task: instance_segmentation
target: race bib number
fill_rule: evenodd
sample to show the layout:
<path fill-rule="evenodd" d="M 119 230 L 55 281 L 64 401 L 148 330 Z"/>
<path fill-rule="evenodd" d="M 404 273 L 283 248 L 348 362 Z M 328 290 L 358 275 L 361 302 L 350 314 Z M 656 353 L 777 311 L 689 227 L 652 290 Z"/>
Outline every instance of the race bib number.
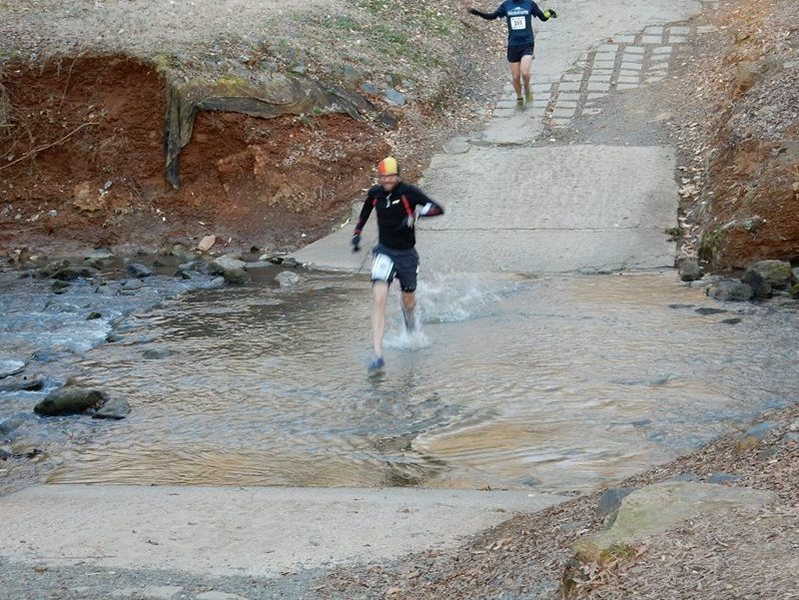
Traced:
<path fill-rule="evenodd" d="M 372 280 L 387 281 L 389 280 L 394 269 L 394 264 L 390 257 L 383 254 L 376 254 L 372 264 L 371 276 Z"/>
<path fill-rule="evenodd" d="M 524 16 L 511 16 L 510 19 L 510 25 L 512 30 L 522 30 L 526 28 L 526 20 Z"/>

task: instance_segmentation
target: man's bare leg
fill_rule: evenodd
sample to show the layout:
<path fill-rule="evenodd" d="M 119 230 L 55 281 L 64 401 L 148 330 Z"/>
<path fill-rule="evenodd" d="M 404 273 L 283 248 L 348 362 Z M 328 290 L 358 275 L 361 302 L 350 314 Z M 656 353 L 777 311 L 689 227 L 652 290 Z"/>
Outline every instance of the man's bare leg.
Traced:
<path fill-rule="evenodd" d="M 415 296 L 415 292 L 406 292 L 402 291 L 402 307 L 405 326 L 407 331 L 413 331 L 415 328 L 414 312 L 416 304 Z"/>
<path fill-rule="evenodd" d="M 385 327 L 385 313 L 389 287 L 387 283 L 382 281 L 375 281 L 373 284 L 373 302 L 371 318 L 373 338 L 373 345 L 376 359 L 382 359 L 383 353 L 383 348 L 382 344 Z"/>

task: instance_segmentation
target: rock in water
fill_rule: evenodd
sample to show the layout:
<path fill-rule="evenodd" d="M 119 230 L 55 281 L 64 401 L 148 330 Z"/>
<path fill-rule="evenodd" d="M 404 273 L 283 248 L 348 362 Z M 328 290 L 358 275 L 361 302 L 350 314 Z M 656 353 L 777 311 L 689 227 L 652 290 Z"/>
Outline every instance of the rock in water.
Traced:
<path fill-rule="evenodd" d="M 43 400 L 34 407 L 34 411 L 41 416 L 52 416 L 83 413 L 104 403 L 106 399 L 105 394 L 98 390 L 92 390 L 72 385 L 67 385 L 53 391 Z"/>

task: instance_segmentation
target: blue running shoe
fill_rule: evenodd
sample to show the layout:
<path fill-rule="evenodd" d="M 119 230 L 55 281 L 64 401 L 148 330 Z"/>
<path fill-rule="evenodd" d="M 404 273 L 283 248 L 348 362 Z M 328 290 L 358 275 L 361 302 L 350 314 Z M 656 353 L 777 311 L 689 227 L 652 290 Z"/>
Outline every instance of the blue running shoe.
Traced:
<path fill-rule="evenodd" d="M 368 367 L 368 372 L 374 372 L 379 370 L 383 368 L 384 364 L 384 359 L 381 357 L 377 357 L 371 361 Z"/>

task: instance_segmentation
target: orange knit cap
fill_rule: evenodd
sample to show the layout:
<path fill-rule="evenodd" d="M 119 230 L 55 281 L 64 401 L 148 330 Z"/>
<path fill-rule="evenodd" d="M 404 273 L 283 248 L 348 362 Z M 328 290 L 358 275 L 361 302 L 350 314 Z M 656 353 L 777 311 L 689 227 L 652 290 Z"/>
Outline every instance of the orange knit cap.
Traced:
<path fill-rule="evenodd" d="M 398 175 L 399 170 L 397 162 L 394 157 L 389 156 L 380 161 L 378 165 L 378 174 L 382 176 L 389 175 Z"/>

